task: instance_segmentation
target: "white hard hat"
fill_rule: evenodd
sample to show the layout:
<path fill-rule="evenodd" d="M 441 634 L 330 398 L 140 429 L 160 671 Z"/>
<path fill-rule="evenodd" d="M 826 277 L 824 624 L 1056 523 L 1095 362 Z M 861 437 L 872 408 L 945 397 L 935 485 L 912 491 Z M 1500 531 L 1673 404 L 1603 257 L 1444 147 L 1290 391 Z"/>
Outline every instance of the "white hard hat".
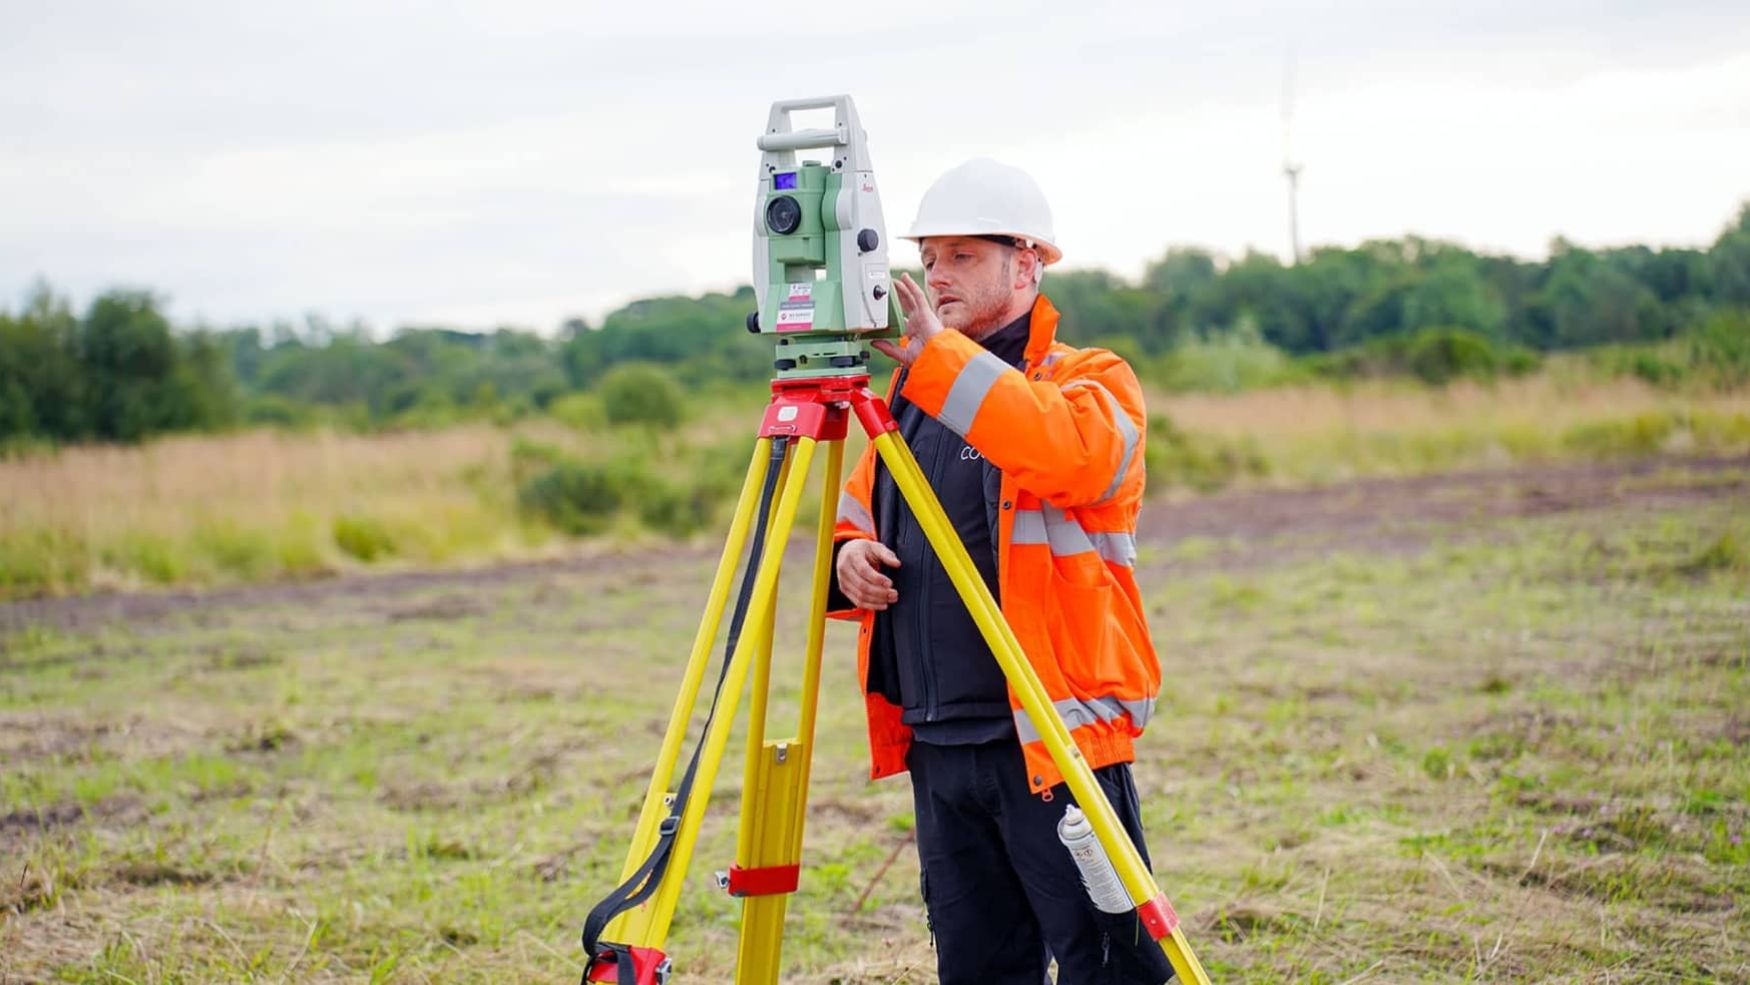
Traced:
<path fill-rule="evenodd" d="M 1063 255 L 1056 245 L 1051 211 L 1037 183 L 1026 171 L 988 158 L 974 158 L 944 173 L 925 193 L 912 226 L 903 238 L 918 242 L 929 236 L 1008 236 L 1036 249 L 1043 264 L 1056 263 Z"/>

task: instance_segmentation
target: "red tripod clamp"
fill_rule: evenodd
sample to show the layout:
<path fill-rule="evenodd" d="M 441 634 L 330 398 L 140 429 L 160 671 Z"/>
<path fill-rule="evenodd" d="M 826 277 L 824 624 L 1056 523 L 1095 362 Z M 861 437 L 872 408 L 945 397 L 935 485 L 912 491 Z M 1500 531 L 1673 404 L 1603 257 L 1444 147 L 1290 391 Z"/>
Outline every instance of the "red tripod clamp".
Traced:
<path fill-rule="evenodd" d="M 798 888 L 800 865 L 795 864 L 747 868 L 732 864 L 723 881 L 724 888 L 731 896 L 742 897 L 785 894 L 793 892 Z"/>
<path fill-rule="evenodd" d="M 664 952 L 658 949 L 630 946 L 608 945 L 601 948 L 592 959 L 584 977 L 584 982 L 601 982 L 613 985 L 668 985 L 673 965 Z M 629 982 L 621 976 L 620 969 L 622 954 L 629 960 L 633 977 Z"/>
<path fill-rule="evenodd" d="M 1153 899 L 1137 908 L 1137 913 L 1148 933 L 1158 941 L 1172 934 L 1179 924 L 1178 916 L 1163 891 Z"/>
<path fill-rule="evenodd" d="M 854 413 L 869 436 L 898 429 L 884 401 L 870 390 L 868 375 L 773 380 L 772 399 L 767 407 L 758 432 L 759 437 L 806 437 L 818 441 L 837 441 L 846 438 L 849 413 Z"/>

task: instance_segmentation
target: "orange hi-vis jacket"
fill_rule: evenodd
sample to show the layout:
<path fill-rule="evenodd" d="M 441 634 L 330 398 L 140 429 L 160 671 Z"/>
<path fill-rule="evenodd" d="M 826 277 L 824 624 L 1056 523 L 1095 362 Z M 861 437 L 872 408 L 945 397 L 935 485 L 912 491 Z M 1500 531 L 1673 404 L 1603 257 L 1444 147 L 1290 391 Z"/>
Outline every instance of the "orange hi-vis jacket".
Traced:
<path fill-rule="evenodd" d="M 1003 615 L 1091 768 L 1133 760 L 1133 743 L 1155 710 L 1161 675 L 1134 575 L 1136 522 L 1144 490 L 1145 405 L 1135 372 L 1117 355 L 1104 349 L 1078 349 L 1055 341 L 1058 311 L 1041 295 L 1033 308 L 1024 360 L 1018 370 L 954 329 L 929 339 L 910 369 L 903 396 L 974 445 L 1001 473 L 997 542 L 999 596 Z M 860 619 L 859 677 L 864 687 L 874 779 L 903 772 L 912 730 L 901 722 L 901 708 L 867 687 L 874 612 L 847 608 L 831 616 Z M 834 541 L 878 537 L 871 502 L 876 460 L 873 445 L 866 448 L 846 482 L 838 507 Z M 1040 794 L 1063 779 L 1011 687 L 1009 697 L 1033 792 Z"/>

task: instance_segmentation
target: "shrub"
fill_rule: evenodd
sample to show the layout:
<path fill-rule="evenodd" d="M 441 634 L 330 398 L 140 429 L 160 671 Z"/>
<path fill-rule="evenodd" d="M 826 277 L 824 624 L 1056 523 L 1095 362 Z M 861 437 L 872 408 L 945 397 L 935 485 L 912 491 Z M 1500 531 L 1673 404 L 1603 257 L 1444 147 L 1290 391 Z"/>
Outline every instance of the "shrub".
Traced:
<path fill-rule="evenodd" d="M 316 541 L 313 533 L 307 534 L 295 525 L 290 529 L 283 532 L 276 542 L 276 557 L 278 568 L 288 576 L 308 576 L 322 573 L 328 570 L 321 547 Z"/>
<path fill-rule="evenodd" d="M 1641 351 L 1633 354 L 1630 360 L 1630 374 L 1654 386 L 1668 387 L 1681 383 L 1688 373 L 1682 365 L 1661 357 L 1657 352 Z"/>
<path fill-rule="evenodd" d="M 1679 415 L 1669 412 L 1653 412 L 1629 418 L 1576 425 L 1563 434 L 1562 443 L 1570 450 L 1590 457 L 1643 456 L 1658 452 L 1683 422 Z"/>
<path fill-rule="evenodd" d="M 1690 360 L 1718 388 L 1727 389 L 1750 382 L 1750 309 L 1730 309 L 1716 312 L 1689 333 L 1686 339 Z"/>
<path fill-rule="evenodd" d="M 697 486 L 689 488 L 665 484 L 656 484 L 647 490 L 638 503 L 639 520 L 648 528 L 674 536 L 685 536 L 704 528 L 713 516 L 718 499 L 706 488 Z"/>
<path fill-rule="evenodd" d="M 367 563 L 395 555 L 398 548 L 393 535 L 381 521 L 373 517 L 358 515 L 337 516 L 333 523 L 333 534 L 336 545 L 344 554 Z"/>
<path fill-rule="evenodd" d="M 1244 324 L 1226 332 L 1196 335 L 1186 339 L 1155 362 L 1150 375 L 1167 390 L 1177 392 L 1210 392 L 1231 393 L 1292 382 L 1305 375 L 1284 352 L 1261 338 L 1255 328 Z"/>
<path fill-rule="evenodd" d="M 532 476 L 545 471 L 566 458 L 564 453 L 557 445 L 520 436 L 516 436 L 513 440 L 510 451 L 512 477 L 520 485 Z"/>
<path fill-rule="evenodd" d="M 1502 348 L 1502 368 L 1508 376 L 1526 376 L 1539 370 L 1542 365 L 1542 358 L 1537 352 L 1522 346 L 1510 345 Z"/>
<path fill-rule="evenodd" d="M 609 423 L 644 425 L 665 430 L 672 429 L 682 421 L 684 406 L 684 397 L 681 389 L 667 373 L 659 367 L 647 364 L 628 364 L 617 367 L 606 374 L 599 385 L 599 394 Z"/>
<path fill-rule="evenodd" d="M 1726 309 L 1713 312 L 1678 337 L 1657 343 L 1606 345 L 1588 350 L 1582 358 L 1598 372 L 1608 376 L 1632 376 L 1657 387 L 1672 389 L 1696 386 L 1727 390 L 1750 383 L 1750 312 L 1743 309 Z"/>
<path fill-rule="evenodd" d="M 153 583 L 169 585 L 182 581 L 188 572 L 187 558 L 177 545 L 162 535 L 142 531 L 126 533 L 118 542 L 101 551 L 103 562 L 119 570 L 136 574 Z"/>
<path fill-rule="evenodd" d="M 1695 412 L 1688 415 L 1687 424 L 1699 447 L 1710 452 L 1730 452 L 1741 453 L 1750 447 L 1750 414 Z"/>
<path fill-rule="evenodd" d="M 543 520 L 565 533 L 581 536 L 598 533 L 606 529 L 625 505 L 644 499 L 651 482 L 639 467 L 628 463 L 595 464 L 565 460 L 557 462 L 520 485 L 517 496 L 519 509 Z"/>
<path fill-rule="evenodd" d="M 629 458 L 593 463 L 570 460 L 549 445 L 519 442 L 512 455 L 518 456 L 513 469 L 519 478 L 517 500 L 520 511 L 574 537 L 603 533 L 621 514 L 629 513 L 650 530 L 678 537 L 690 535 L 710 524 L 725 501 L 739 488 L 739 476 L 730 466 L 726 448 L 705 447 L 687 455 L 685 481 L 672 481 L 650 471 L 642 460 Z"/>
<path fill-rule="evenodd" d="M 1458 379 L 1490 380 L 1499 375 L 1523 375 L 1538 369 L 1541 360 L 1531 349 L 1494 343 L 1480 334 L 1461 328 L 1426 328 L 1412 334 L 1376 338 L 1359 347 L 1307 358 L 1306 365 L 1314 374 L 1337 379 L 1410 375 L 1432 385 L 1443 385 Z"/>
<path fill-rule="evenodd" d="M 195 552 L 209 561 L 217 572 L 236 576 L 246 580 L 256 580 L 273 571 L 277 562 L 277 548 L 262 531 L 228 520 L 203 522 L 194 532 L 192 542 Z"/>
<path fill-rule="evenodd" d="M 1425 382 L 1440 385 L 1462 377 L 1486 379 L 1493 377 L 1500 367 L 1501 359 L 1489 341 L 1476 333 L 1459 329 L 1422 331 L 1412 337 L 1406 349 L 1404 362 L 1410 372 Z"/>
<path fill-rule="evenodd" d="M 561 423 L 580 431 L 594 431 L 607 424 L 607 413 L 601 396 L 594 393 L 573 392 L 564 395 L 552 401 L 547 407 L 548 414 Z"/>
<path fill-rule="evenodd" d="M 77 535 L 49 529 L 0 531 L 0 598 L 26 597 L 85 586 L 89 577 L 88 555 L 85 543 Z"/>
<path fill-rule="evenodd" d="M 1243 477 L 1265 476 L 1269 471 L 1268 462 L 1250 442 L 1229 442 L 1203 436 L 1194 436 L 1180 429 L 1166 415 L 1150 415 L 1144 461 L 1150 478 L 1150 492 L 1157 492 L 1167 487 L 1182 486 L 1201 492 L 1213 491 L 1224 487 Z"/>
<path fill-rule="evenodd" d="M 264 425 L 291 429 L 311 427 L 319 423 L 321 415 L 318 408 L 274 394 L 266 394 L 250 398 L 244 403 L 242 416 L 245 423 L 253 425 Z"/>
<path fill-rule="evenodd" d="M 650 490 L 651 501 L 640 506 L 640 519 L 647 527 L 675 536 L 690 535 L 710 525 L 724 507 L 739 491 L 747 465 L 748 446 L 739 440 L 692 449 L 682 459 L 685 479 L 681 482 L 655 482 Z M 796 522 L 798 529 L 808 529 L 804 522 L 812 499 L 806 497 Z"/>

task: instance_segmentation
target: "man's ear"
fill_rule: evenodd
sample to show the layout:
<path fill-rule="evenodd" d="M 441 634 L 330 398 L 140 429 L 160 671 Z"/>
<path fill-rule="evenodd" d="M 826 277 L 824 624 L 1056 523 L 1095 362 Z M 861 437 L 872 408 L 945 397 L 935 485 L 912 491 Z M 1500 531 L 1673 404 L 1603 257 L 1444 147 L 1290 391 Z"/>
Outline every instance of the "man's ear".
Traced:
<path fill-rule="evenodd" d="M 1037 251 L 1030 249 L 1018 249 L 1015 254 L 1018 261 L 1014 264 L 1014 281 L 1011 289 L 1020 290 L 1036 286 L 1040 280 L 1038 276 L 1041 259 Z"/>

